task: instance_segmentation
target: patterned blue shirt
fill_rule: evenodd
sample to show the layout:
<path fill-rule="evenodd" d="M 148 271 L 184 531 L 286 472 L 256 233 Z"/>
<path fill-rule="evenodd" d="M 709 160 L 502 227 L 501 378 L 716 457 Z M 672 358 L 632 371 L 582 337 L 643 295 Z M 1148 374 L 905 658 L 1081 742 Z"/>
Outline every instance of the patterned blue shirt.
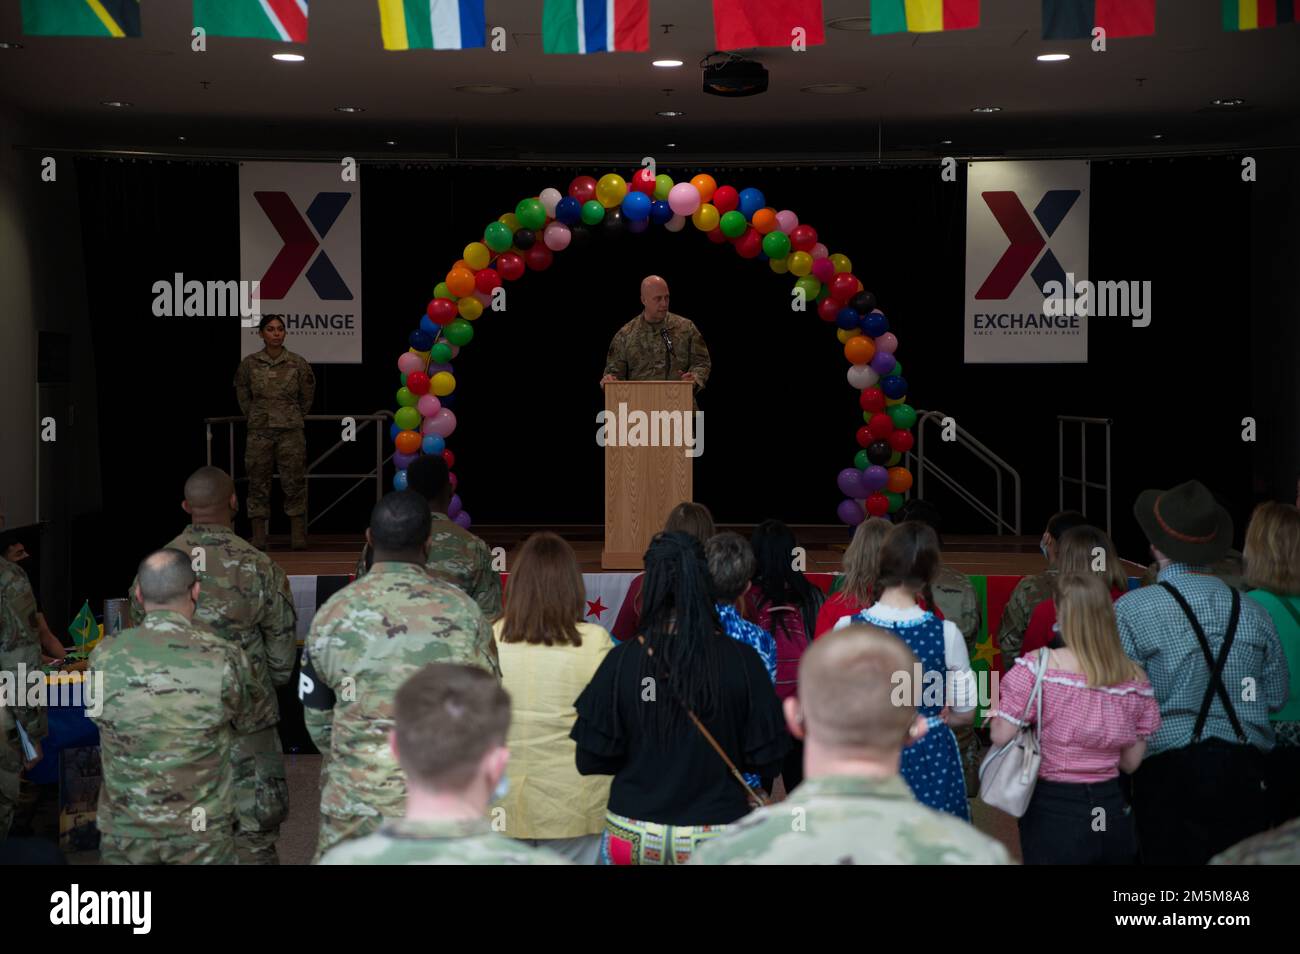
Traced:
<path fill-rule="evenodd" d="M 1148 743 L 1147 757 L 1191 744 L 1194 726 L 1211 675 L 1192 626 L 1174 598 L 1159 585 L 1151 585 L 1127 593 L 1114 604 L 1123 651 L 1146 670 L 1160 707 L 1161 727 Z M 1268 712 L 1280 709 L 1289 695 L 1287 664 L 1274 624 L 1265 609 L 1243 596 L 1236 634 L 1221 677 L 1250 744 L 1269 751 L 1275 742 Z M 1173 562 L 1159 572 L 1157 580 L 1175 585 L 1199 621 L 1216 659 L 1225 637 L 1231 610 L 1231 589 L 1202 568 Z M 1238 741 L 1224 707 L 1215 693 L 1201 738 L 1216 738 L 1230 742 Z"/>
<path fill-rule="evenodd" d="M 758 653 L 775 686 L 777 670 L 775 639 L 769 632 L 750 622 L 743 619 L 733 605 L 718 603 L 716 609 L 726 634 L 737 641 L 751 647 Z M 757 790 L 762 784 L 758 775 L 754 773 L 743 773 L 746 783 Z"/>

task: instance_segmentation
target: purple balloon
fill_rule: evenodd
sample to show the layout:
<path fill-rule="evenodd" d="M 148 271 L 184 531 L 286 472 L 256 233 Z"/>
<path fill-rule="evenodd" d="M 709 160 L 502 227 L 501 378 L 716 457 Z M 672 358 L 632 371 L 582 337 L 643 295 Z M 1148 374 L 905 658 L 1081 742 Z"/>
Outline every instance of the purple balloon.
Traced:
<path fill-rule="evenodd" d="M 837 515 L 842 522 L 850 526 L 855 526 L 865 520 L 865 514 L 863 508 L 855 499 L 843 499 L 837 509 Z"/>
<path fill-rule="evenodd" d="M 893 354 L 889 352 L 878 350 L 875 354 L 870 363 L 871 368 L 879 374 L 883 376 L 888 374 L 893 368 L 897 362 Z"/>
<path fill-rule="evenodd" d="M 888 470 L 882 465 L 873 465 L 862 472 L 861 483 L 868 496 L 883 489 L 888 484 Z"/>
<path fill-rule="evenodd" d="M 437 363 L 432 362 L 428 365 L 427 374 L 431 377 L 436 373 L 444 371 L 450 373 L 454 373 L 453 366 L 449 363 Z"/>
<path fill-rule="evenodd" d="M 393 463 L 397 470 L 405 471 L 416 458 L 419 454 L 407 454 L 398 452 L 393 455 Z"/>
<path fill-rule="evenodd" d="M 837 476 L 837 485 L 839 489 L 846 497 L 855 498 L 862 498 L 866 496 L 861 481 L 862 472 L 856 467 L 842 469 Z"/>
<path fill-rule="evenodd" d="M 453 494 L 448 507 L 447 516 L 453 519 L 461 512 L 462 507 L 462 503 L 458 495 Z"/>
<path fill-rule="evenodd" d="M 467 511 L 463 510 L 453 518 L 452 518 L 455 523 L 465 529 L 470 529 L 472 521 Z"/>

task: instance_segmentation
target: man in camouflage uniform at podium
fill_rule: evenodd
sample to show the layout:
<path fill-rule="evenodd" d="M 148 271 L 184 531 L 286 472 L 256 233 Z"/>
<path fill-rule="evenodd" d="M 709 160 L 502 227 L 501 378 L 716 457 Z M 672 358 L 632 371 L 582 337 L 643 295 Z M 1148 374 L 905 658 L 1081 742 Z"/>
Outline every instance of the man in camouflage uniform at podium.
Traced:
<path fill-rule="evenodd" d="M 711 358 L 700 332 L 690 320 L 669 311 L 669 290 L 667 282 L 659 275 L 646 276 L 641 285 L 642 313 L 618 330 L 611 341 L 602 384 L 615 381 L 666 380 L 691 380 L 697 393 L 705 386 L 711 370 Z"/>

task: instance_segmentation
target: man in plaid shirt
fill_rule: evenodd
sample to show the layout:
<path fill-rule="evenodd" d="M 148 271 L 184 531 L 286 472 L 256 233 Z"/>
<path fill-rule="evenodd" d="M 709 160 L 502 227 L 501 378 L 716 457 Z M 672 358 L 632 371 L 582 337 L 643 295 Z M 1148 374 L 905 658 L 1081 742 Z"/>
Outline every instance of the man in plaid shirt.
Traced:
<path fill-rule="evenodd" d="M 1133 508 L 1159 566 L 1158 583 L 1126 594 L 1114 604 L 1124 652 L 1146 669 L 1160 707 L 1161 727 L 1149 741 L 1146 757 L 1133 782 L 1133 803 L 1143 861 L 1149 864 L 1202 864 L 1232 844 L 1269 827 L 1271 812 L 1265 756 L 1275 743 L 1268 713 L 1280 709 L 1288 697 L 1287 662 L 1268 612 L 1212 575 L 1209 569 L 1232 545 L 1232 519 L 1203 485 L 1193 480 L 1167 491 L 1146 490 Z"/>

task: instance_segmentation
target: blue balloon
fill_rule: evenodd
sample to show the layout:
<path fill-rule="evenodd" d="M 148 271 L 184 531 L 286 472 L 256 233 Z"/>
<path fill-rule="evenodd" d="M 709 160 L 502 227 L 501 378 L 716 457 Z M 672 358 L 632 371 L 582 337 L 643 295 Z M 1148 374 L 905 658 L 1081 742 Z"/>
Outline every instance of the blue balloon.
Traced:
<path fill-rule="evenodd" d="M 424 437 L 422 443 L 422 450 L 424 454 L 429 455 L 441 454 L 445 448 L 445 440 L 442 436 L 435 434 L 429 434 Z"/>
<path fill-rule="evenodd" d="M 629 222 L 638 222 L 646 220 L 650 214 L 652 201 L 646 193 L 634 190 L 627 193 L 622 202 L 622 210 Z"/>
<path fill-rule="evenodd" d="M 889 375 L 881 380 L 880 384 L 880 388 L 888 398 L 897 399 L 904 397 L 907 393 L 908 383 L 903 377 L 896 375 Z"/>
<path fill-rule="evenodd" d="M 394 422 L 390 427 L 390 440 L 395 441 L 396 436 L 401 432 L 401 428 Z"/>
<path fill-rule="evenodd" d="M 651 205 L 650 217 L 652 222 L 658 225 L 662 225 L 670 221 L 674 214 L 667 201 L 659 200 L 654 200 Z"/>
<path fill-rule="evenodd" d="M 739 210 L 749 221 L 755 212 L 766 206 L 766 201 L 762 192 L 754 188 L 746 188 L 739 193 Z"/>
<path fill-rule="evenodd" d="M 436 338 L 441 327 L 425 314 L 420 321 L 420 329 L 431 336 L 432 338 Z"/>
<path fill-rule="evenodd" d="M 557 203 L 555 214 L 556 219 L 566 225 L 575 225 L 581 221 L 581 202 L 570 196 L 566 196 Z"/>
<path fill-rule="evenodd" d="M 861 324 L 865 333 L 872 337 L 878 337 L 888 332 L 890 324 L 883 313 L 873 312 L 863 317 Z"/>
<path fill-rule="evenodd" d="M 429 333 L 421 330 L 418 330 L 411 333 L 409 340 L 410 346 L 418 352 L 428 351 L 432 347 L 433 339 Z"/>
<path fill-rule="evenodd" d="M 861 319 L 859 313 L 854 309 L 850 307 L 844 307 L 837 312 L 836 323 L 839 328 L 845 330 L 850 330 L 858 328 Z"/>
<path fill-rule="evenodd" d="M 402 491 L 406 490 L 408 485 L 407 474 L 405 470 L 401 470 L 396 472 L 393 479 L 393 488 L 397 491 Z"/>

